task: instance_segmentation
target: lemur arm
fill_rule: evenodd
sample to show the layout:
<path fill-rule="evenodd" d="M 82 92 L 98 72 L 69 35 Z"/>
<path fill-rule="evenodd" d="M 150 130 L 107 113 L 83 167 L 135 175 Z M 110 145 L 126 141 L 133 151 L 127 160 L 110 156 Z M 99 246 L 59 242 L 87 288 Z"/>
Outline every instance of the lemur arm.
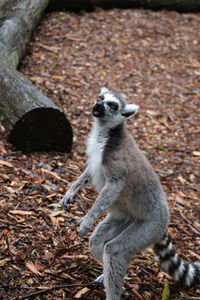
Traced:
<path fill-rule="evenodd" d="M 63 198 L 59 201 L 59 204 L 65 209 L 67 209 L 67 205 L 74 202 L 74 198 L 75 196 L 82 187 L 86 184 L 90 183 L 91 179 L 88 167 L 85 170 L 78 179 L 74 182 L 70 188 L 66 193 Z"/>
<path fill-rule="evenodd" d="M 119 179 L 112 179 L 107 181 L 104 187 L 97 198 L 95 202 L 91 208 L 85 216 L 79 221 L 80 227 L 78 231 L 79 236 L 83 236 L 87 234 L 92 226 L 96 220 L 98 218 L 116 201 L 118 197 L 124 186 L 125 182 L 121 179 L 117 178 Z"/>

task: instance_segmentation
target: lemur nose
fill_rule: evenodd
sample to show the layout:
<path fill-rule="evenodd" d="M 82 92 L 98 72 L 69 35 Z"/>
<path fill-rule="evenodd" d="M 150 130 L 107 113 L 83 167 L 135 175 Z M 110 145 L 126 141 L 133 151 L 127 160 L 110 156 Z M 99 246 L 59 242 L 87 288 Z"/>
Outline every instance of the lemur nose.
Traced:
<path fill-rule="evenodd" d="M 103 110 L 104 108 L 104 103 L 100 102 L 101 103 L 97 102 L 96 102 L 94 106 L 94 109 L 99 110 Z"/>
<path fill-rule="evenodd" d="M 104 104 L 101 102 L 101 103 L 97 102 L 95 105 L 96 107 L 100 107 Z"/>

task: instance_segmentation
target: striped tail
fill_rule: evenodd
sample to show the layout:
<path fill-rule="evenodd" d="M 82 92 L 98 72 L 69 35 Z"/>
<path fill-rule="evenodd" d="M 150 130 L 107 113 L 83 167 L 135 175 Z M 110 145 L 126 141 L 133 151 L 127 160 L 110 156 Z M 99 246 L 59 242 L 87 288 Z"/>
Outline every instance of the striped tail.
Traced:
<path fill-rule="evenodd" d="M 200 285 L 200 261 L 198 261 L 190 263 L 185 261 L 179 257 L 179 256 L 173 248 L 171 241 L 168 235 L 166 234 L 165 234 L 162 239 L 162 240 L 155 244 L 153 248 L 156 257 L 160 263 L 161 267 L 162 270 L 170 275 L 176 282 L 182 286 L 189 287 L 196 285 Z"/>

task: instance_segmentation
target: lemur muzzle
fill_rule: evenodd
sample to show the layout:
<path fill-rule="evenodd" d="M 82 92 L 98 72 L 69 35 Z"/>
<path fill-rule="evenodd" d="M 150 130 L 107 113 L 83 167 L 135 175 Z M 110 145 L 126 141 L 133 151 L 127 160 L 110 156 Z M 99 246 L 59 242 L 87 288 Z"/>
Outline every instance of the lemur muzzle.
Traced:
<path fill-rule="evenodd" d="M 93 111 L 92 112 L 94 117 L 103 117 L 104 115 L 105 110 L 104 103 L 100 102 L 102 103 L 96 103 L 93 108 Z"/>

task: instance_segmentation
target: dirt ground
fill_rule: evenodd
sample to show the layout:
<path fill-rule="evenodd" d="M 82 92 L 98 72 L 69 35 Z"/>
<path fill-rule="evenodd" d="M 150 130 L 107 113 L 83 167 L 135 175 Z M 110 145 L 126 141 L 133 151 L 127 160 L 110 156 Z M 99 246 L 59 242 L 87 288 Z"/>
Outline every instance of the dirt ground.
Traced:
<path fill-rule="evenodd" d="M 171 214 L 169 231 L 178 252 L 184 259 L 191 261 L 200 259 L 200 223 L 199 187 L 200 81 L 200 14 L 183 14 L 165 11 L 155 12 L 148 10 L 123 10 L 117 9 L 105 11 L 99 9 L 90 13 L 53 12 L 45 15 L 35 33 L 19 69 L 46 95 L 62 108 L 73 127 L 74 135 L 73 149 L 71 155 L 60 153 L 35 153 L 27 155 L 15 150 L 7 142 L 7 134 L 2 135 L 0 146 L 0 299 L 94 299 L 105 299 L 104 289 L 88 286 L 101 272 L 103 268 L 90 255 L 88 248 L 88 236 L 81 238 L 77 236 L 75 226 L 70 223 L 72 219 L 79 219 L 91 205 L 97 195 L 92 186 L 85 187 L 77 198 L 77 202 L 70 206 L 69 212 L 64 212 L 57 204 L 71 183 L 82 172 L 86 160 L 85 151 L 85 140 L 92 123 L 91 108 L 102 86 L 121 92 L 129 101 L 140 105 L 140 112 L 127 122 L 129 129 L 156 170 L 168 197 Z M 129 268 L 124 299 L 149 300 L 165 300 L 168 284 L 172 299 L 200 299 L 200 288 L 184 289 L 176 286 L 159 268 L 152 254 L 148 251 L 133 258 Z"/>

